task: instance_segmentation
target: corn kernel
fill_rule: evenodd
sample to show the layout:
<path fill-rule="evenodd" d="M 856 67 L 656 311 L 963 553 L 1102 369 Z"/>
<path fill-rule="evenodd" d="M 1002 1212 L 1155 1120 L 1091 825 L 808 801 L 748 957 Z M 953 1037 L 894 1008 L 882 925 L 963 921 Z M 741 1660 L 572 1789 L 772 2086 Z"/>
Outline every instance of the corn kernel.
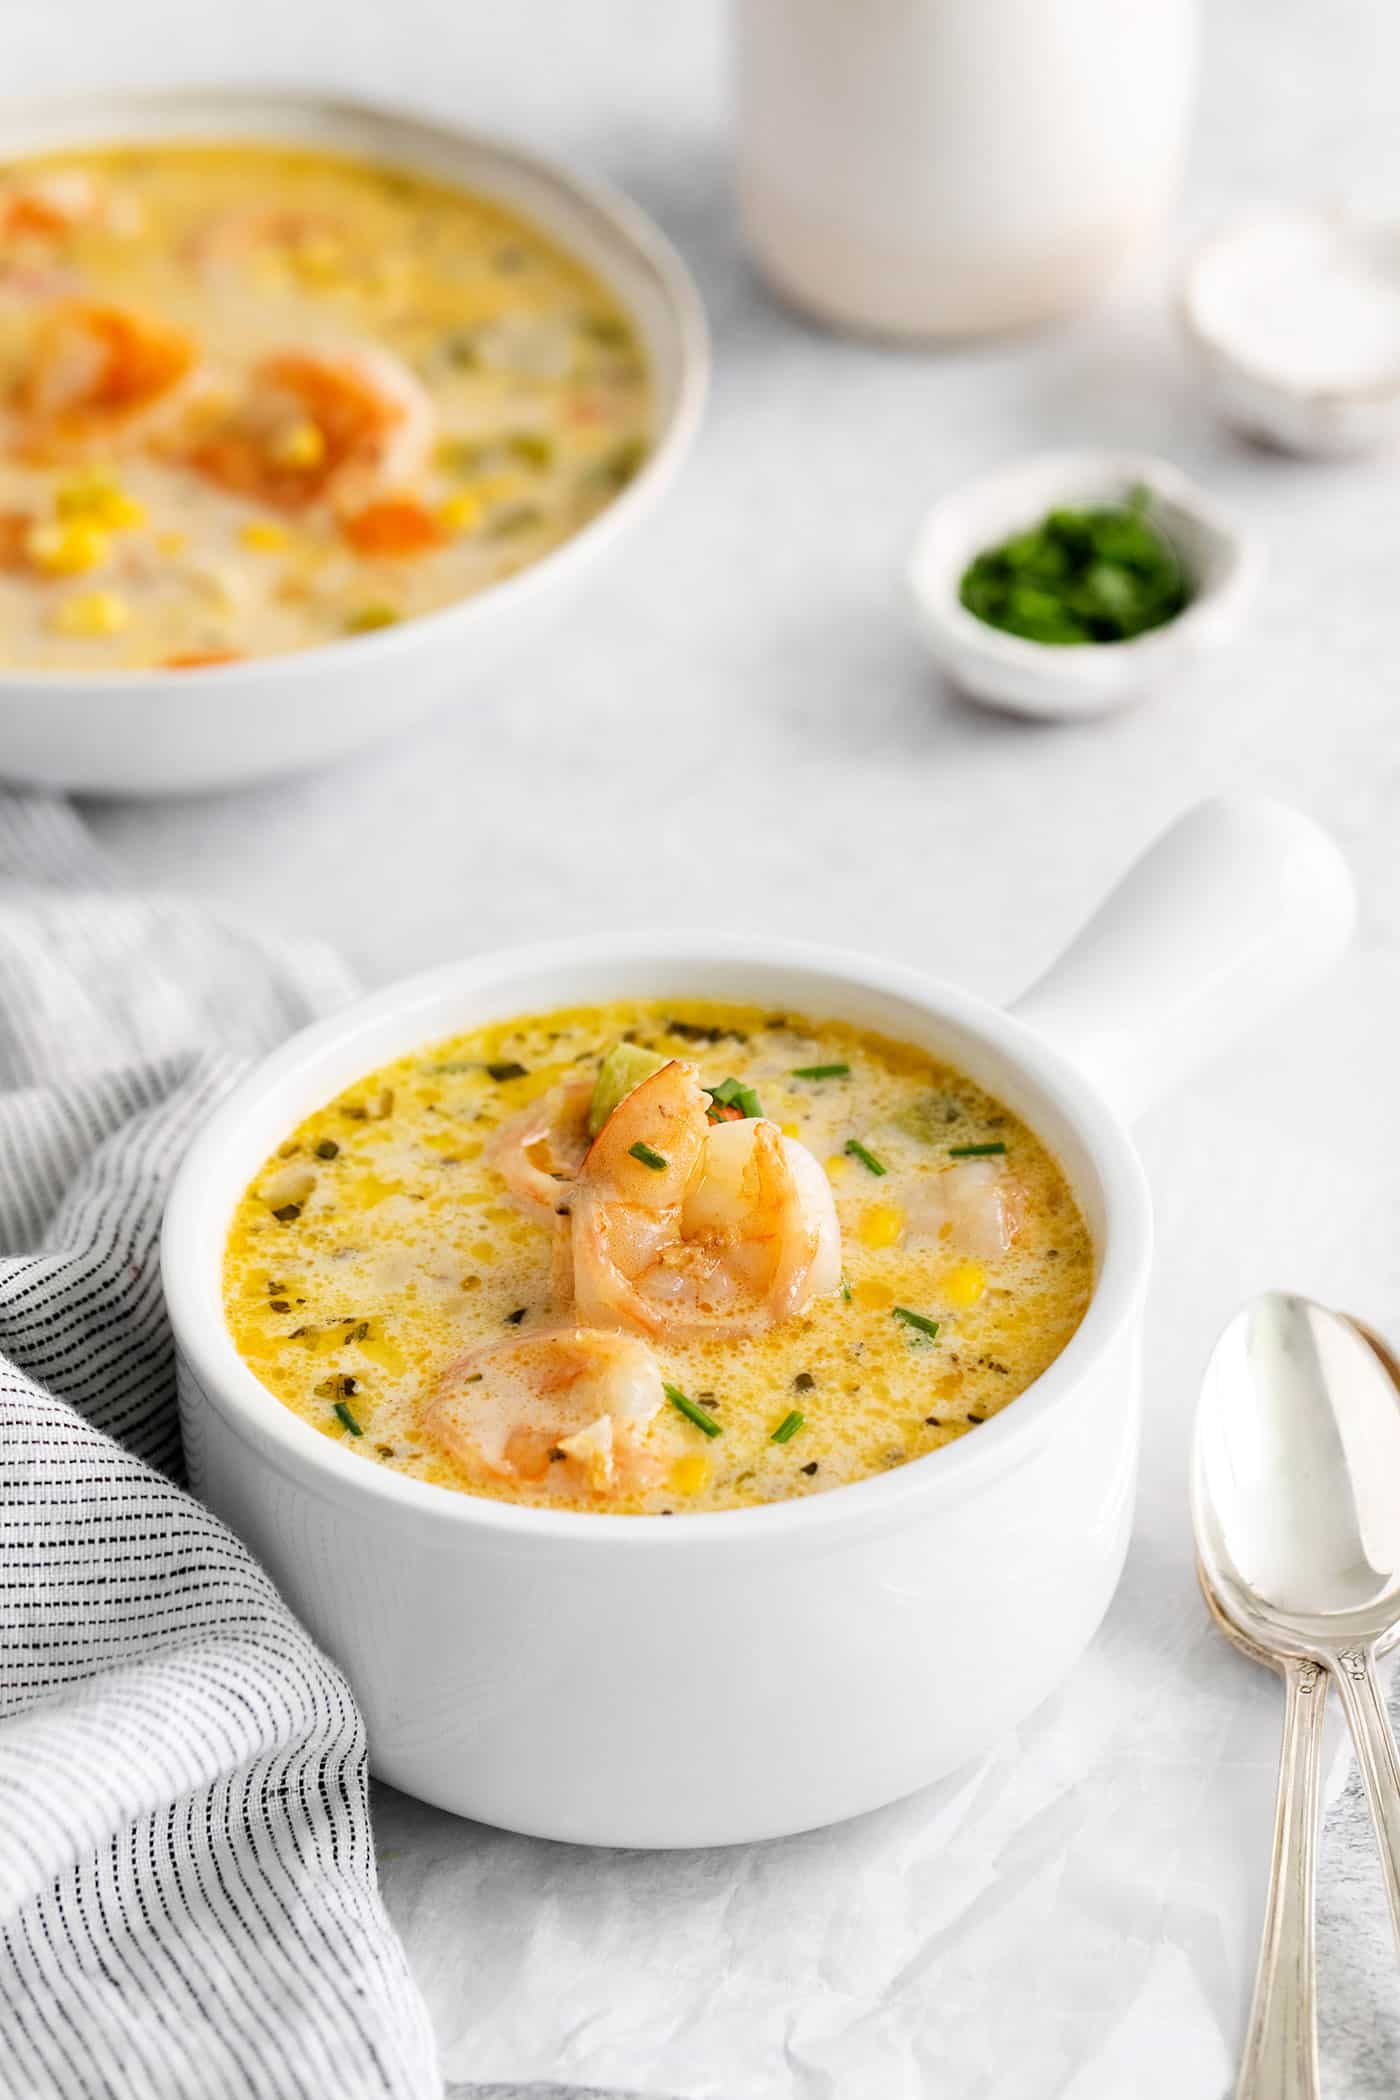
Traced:
<path fill-rule="evenodd" d="M 323 433 L 313 421 L 305 420 L 287 426 L 275 436 L 270 451 L 275 464 L 293 468 L 310 468 L 320 465 L 325 456 L 326 442 Z"/>
<path fill-rule="evenodd" d="M 447 498 L 439 507 L 437 513 L 439 522 L 449 531 L 456 533 L 469 533 L 480 523 L 485 507 L 480 496 L 470 490 L 462 490 Z"/>
<path fill-rule="evenodd" d="M 709 1473 L 708 1462 L 702 1453 L 682 1457 L 672 1465 L 669 1475 L 669 1483 L 672 1489 L 679 1494 L 692 1495 L 697 1493 L 705 1486 Z"/>
<path fill-rule="evenodd" d="M 895 1291 L 890 1285 L 876 1279 L 861 1279 L 852 1288 L 852 1297 L 855 1304 L 866 1310 L 885 1310 L 895 1303 Z"/>
<path fill-rule="evenodd" d="M 295 268 L 304 281 L 313 285 L 335 284 L 346 280 L 344 245 L 332 236 L 320 236 L 301 241 L 295 252 Z"/>
<path fill-rule="evenodd" d="M 834 1182 L 839 1180 L 847 1174 L 850 1164 L 849 1159 L 842 1155 L 834 1155 L 827 1158 L 825 1165 L 825 1171 L 829 1179 Z"/>
<path fill-rule="evenodd" d="M 61 575 L 81 573 L 99 565 L 106 559 L 109 549 L 108 535 L 99 527 L 84 520 L 73 520 L 68 522 L 35 526 L 27 536 L 26 552 L 35 566 L 51 574 Z"/>
<path fill-rule="evenodd" d="M 800 1132 L 800 1126 L 795 1122 L 783 1122 L 780 1127 L 783 1136 L 794 1140 L 798 1139 Z"/>
<path fill-rule="evenodd" d="M 950 1306 L 966 1308 L 976 1304 L 987 1288 L 986 1271 L 979 1262 L 967 1261 L 956 1265 L 943 1277 L 941 1287 L 943 1297 Z"/>
<path fill-rule="evenodd" d="M 114 476 L 100 469 L 91 469 L 76 474 L 58 488 L 55 499 L 57 513 L 61 520 L 83 520 L 110 531 L 133 528 L 144 522 L 146 514 L 143 504 L 126 494 Z"/>
<path fill-rule="evenodd" d="M 129 606 L 119 594 L 108 591 L 96 591 L 68 598 L 58 606 L 53 620 L 59 632 L 67 635 L 88 638 L 110 635 L 121 632 L 129 622 Z"/>
<path fill-rule="evenodd" d="M 239 538 L 242 545 L 250 550 L 269 553 L 283 551 L 290 545 L 291 536 L 286 527 L 272 520 L 252 519 L 247 521 L 240 527 Z"/>
<path fill-rule="evenodd" d="M 399 616 L 393 607 L 378 601 L 357 609 L 348 616 L 345 623 L 345 631 L 351 635 L 368 633 L 396 624 Z"/>
<path fill-rule="evenodd" d="M 858 1236 L 865 1246 L 874 1250 L 887 1248 L 896 1244 L 902 1236 L 905 1222 L 903 1210 L 896 1204 L 883 1202 L 867 1205 L 863 1211 L 858 1225 Z"/>

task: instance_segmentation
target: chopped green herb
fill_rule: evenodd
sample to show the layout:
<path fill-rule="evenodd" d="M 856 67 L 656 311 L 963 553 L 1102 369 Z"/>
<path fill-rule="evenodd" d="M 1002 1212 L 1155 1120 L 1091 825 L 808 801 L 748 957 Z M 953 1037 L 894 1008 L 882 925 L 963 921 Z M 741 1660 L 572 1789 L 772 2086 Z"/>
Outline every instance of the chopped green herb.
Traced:
<path fill-rule="evenodd" d="M 598 466 L 589 470 L 590 474 L 618 492 L 633 480 L 645 462 L 648 452 L 647 442 L 638 436 L 622 440 Z"/>
<path fill-rule="evenodd" d="M 512 1081 L 527 1075 L 527 1067 L 516 1061 L 488 1062 L 486 1067 L 487 1073 L 494 1082 L 501 1083 Z"/>
<path fill-rule="evenodd" d="M 930 1339 L 935 1338 L 939 1331 L 939 1322 L 906 1307 L 896 1306 L 892 1309 L 892 1317 L 911 1327 Z"/>
<path fill-rule="evenodd" d="M 878 1177 L 886 1176 L 888 1170 L 885 1164 L 859 1141 L 855 1139 L 849 1139 L 844 1148 L 846 1154 L 859 1160 L 870 1172 Z"/>
<path fill-rule="evenodd" d="M 316 1396 L 329 1399 L 347 1399 L 353 1396 L 358 1388 L 358 1381 L 354 1376 L 347 1374 L 336 1374 L 316 1384 L 313 1389 Z"/>
<path fill-rule="evenodd" d="M 1007 1149 L 1003 1141 L 996 1141 L 948 1147 L 949 1157 L 962 1158 L 1004 1155 Z"/>
<path fill-rule="evenodd" d="M 554 463 L 556 449 L 553 439 L 543 433 L 528 431 L 510 433 L 504 441 L 506 451 L 511 458 L 537 471 L 544 471 Z"/>
<path fill-rule="evenodd" d="M 812 1081 L 848 1076 L 851 1069 L 849 1063 L 837 1062 L 792 1069 L 790 1074 L 792 1078 Z"/>
<path fill-rule="evenodd" d="M 664 1391 L 670 1403 L 708 1437 L 713 1438 L 721 1434 L 721 1426 L 707 1411 L 672 1384 L 664 1383 Z"/>
<path fill-rule="evenodd" d="M 934 1093 L 915 1100 L 897 1112 L 893 1119 L 898 1128 L 921 1143 L 931 1144 L 941 1142 L 949 1125 L 960 1122 L 963 1112 L 961 1107 L 950 1095 Z"/>
<path fill-rule="evenodd" d="M 317 1156 L 324 1160 L 332 1160 L 338 1156 L 341 1147 L 336 1141 L 328 1138 L 319 1141 L 314 1148 Z"/>
<path fill-rule="evenodd" d="M 372 632 L 397 624 L 400 616 L 396 608 L 385 602 L 377 601 L 365 605 L 349 615 L 345 622 L 345 630 L 348 635 L 358 635 Z"/>
<path fill-rule="evenodd" d="M 292 1202 L 276 1207 L 273 1212 L 274 1218 L 285 1224 L 289 1224 L 298 1220 L 302 1213 L 302 1204 Z"/>
<path fill-rule="evenodd" d="M 290 1301 L 285 1298 L 274 1298 L 269 1301 L 269 1309 L 281 1314 L 289 1312 L 291 1308 Z"/>
<path fill-rule="evenodd" d="M 487 536 L 493 539 L 514 537 L 534 529 L 543 522 L 543 514 L 537 505 L 521 503 L 507 506 L 495 512 L 487 525 Z"/>
<path fill-rule="evenodd" d="M 639 1140 L 628 1148 L 629 1155 L 653 1171 L 664 1171 L 668 1165 L 668 1160 L 643 1141 Z"/>
<path fill-rule="evenodd" d="M 816 1381 L 813 1375 L 806 1370 L 797 1374 L 792 1381 L 794 1390 L 805 1393 L 814 1389 Z"/>
<path fill-rule="evenodd" d="M 755 1119 L 763 1117 L 763 1110 L 758 1096 L 754 1088 L 731 1076 L 727 1078 L 716 1087 L 704 1089 L 717 1106 L 725 1108 L 737 1108 L 744 1119 Z"/>
<path fill-rule="evenodd" d="M 804 1424 L 806 1418 L 800 1411 L 791 1410 L 771 1435 L 770 1441 L 776 1444 L 784 1444 L 790 1440 Z"/>
<path fill-rule="evenodd" d="M 521 1306 L 504 1316 L 504 1323 L 518 1326 L 527 1315 L 528 1307 Z"/>
<path fill-rule="evenodd" d="M 619 318 L 606 314 L 591 314 L 586 316 L 581 323 L 581 330 L 591 341 L 604 348 L 627 348 L 630 342 L 630 333 L 625 323 Z"/>
<path fill-rule="evenodd" d="M 344 1400 L 338 1400 L 335 1405 L 334 1412 L 340 1420 L 349 1433 L 356 1437 L 360 1437 L 363 1433 L 362 1429 L 348 1406 Z"/>
<path fill-rule="evenodd" d="M 803 1474 L 809 1477 L 814 1476 L 818 1470 L 818 1461 L 813 1461 L 804 1465 L 800 1469 Z"/>
<path fill-rule="evenodd" d="M 959 596 L 964 607 L 986 624 L 1028 640 L 1055 646 L 1121 642 L 1166 624 L 1186 607 L 1191 592 L 1173 546 L 1149 518 L 1150 491 L 1135 487 L 1124 506 L 1053 510 L 1038 524 L 979 554 L 962 575 Z"/>
<path fill-rule="evenodd" d="M 852 1303 L 852 1289 L 847 1279 L 843 1277 L 841 1281 L 840 1290 L 843 1301 L 847 1304 Z"/>

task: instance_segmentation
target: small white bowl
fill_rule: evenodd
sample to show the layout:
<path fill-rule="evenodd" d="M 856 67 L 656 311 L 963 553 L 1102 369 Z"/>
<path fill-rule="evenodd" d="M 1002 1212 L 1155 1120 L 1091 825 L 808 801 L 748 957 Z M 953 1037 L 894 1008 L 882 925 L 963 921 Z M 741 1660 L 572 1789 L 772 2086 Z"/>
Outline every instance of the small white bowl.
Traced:
<path fill-rule="evenodd" d="M 1085 452 L 1038 455 L 1006 466 L 950 492 L 926 513 L 906 572 L 914 609 L 929 651 L 945 675 L 965 693 L 994 707 L 1029 716 L 1075 720 L 1115 710 L 1170 682 L 1200 655 L 1231 637 L 1240 623 L 1262 565 L 1258 550 L 1183 473 L 1151 456 Z M 1184 611 L 1164 626 L 1124 642 L 1047 645 L 1005 633 L 974 616 L 959 601 L 961 577 L 974 557 L 1041 521 L 1051 508 L 1123 505 L 1138 486 L 1150 490 L 1149 517 L 1173 546 L 1191 587 L 1192 597 Z"/>
<path fill-rule="evenodd" d="M 0 144 L 6 157 L 55 149 L 159 139 L 272 139 L 380 159 L 499 200 L 530 219 L 598 274 L 629 313 L 647 348 L 654 380 L 652 450 L 633 482 L 581 530 L 520 572 L 452 605 L 380 631 L 291 653 L 199 669 L 74 674 L 17 667 L 0 669 L 0 775 L 40 785 L 92 793 L 153 796 L 232 786 L 312 767 L 397 734 L 449 697 L 466 697 L 506 651 L 548 627 L 593 566 L 644 518 L 675 475 L 695 436 L 708 380 L 708 340 L 700 298 L 682 261 L 644 214 L 618 193 L 530 152 L 466 131 L 358 102 L 263 90 L 179 88 L 6 102 L 0 106 Z"/>
<path fill-rule="evenodd" d="M 1184 273 L 1179 300 L 1180 320 L 1205 391 L 1222 418 L 1245 433 L 1300 456 L 1326 458 L 1360 454 L 1400 438 L 1400 225 L 1314 208 L 1269 207 L 1238 214 L 1196 250 Z"/>

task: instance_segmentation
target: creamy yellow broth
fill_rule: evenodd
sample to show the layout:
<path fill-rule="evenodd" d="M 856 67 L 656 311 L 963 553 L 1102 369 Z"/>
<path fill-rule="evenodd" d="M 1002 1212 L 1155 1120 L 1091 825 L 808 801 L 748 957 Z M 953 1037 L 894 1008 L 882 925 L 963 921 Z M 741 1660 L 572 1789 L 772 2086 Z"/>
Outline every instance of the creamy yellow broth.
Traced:
<path fill-rule="evenodd" d="M 1058 1356 L 1083 1316 L 1093 1284 L 1090 1236 L 1059 1166 L 1030 1129 L 969 1080 L 915 1050 L 848 1027 L 734 1006 L 631 1003 L 529 1016 L 427 1047 L 367 1077 L 306 1120 L 265 1164 L 237 1208 L 224 1261 L 227 1320 L 241 1354 L 268 1389 L 314 1427 L 364 1457 L 419 1479 L 537 1504 L 665 1513 L 736 1508 L 814 1493 L 893 1468 L 957 1438 L 1007 1405 Z M 608 1047 L 621 1038 L 696 1064 L 707 1088 L 733 1076 L 755 1089 L 765 1114 L 815 1153 L 833 1184 L 842 1240 L 842 1282 L 788 1322 L 746 1339 L 654 1343 L 664 1378 L 703 1410 L 720 1434 L 708 1435 L 668 1404 L 648 1432 L 661 1474 L 645 1491 L 601 1496 L 561 1487 L 571 1468 L 551 1468 L 543 1485 L 466 1475 L 423 1434 L 422 1408 L 445 1366 L 470 1348 L 560 1326 L 549 1229 L 519 1214 L 483 1153 L 493 1129 L 568 1076 L 593 1072 Z M 972 1256 L 948 1230 L 920 1231 L 948 1176 L 970 1168 L 1013 1189 L 1020 1229 L 1004 1254 Z M 845 1064 L 848 1074 L 805 1080 L 797 1070 Z"/>
<path fill-rule="evenodd" d="M 0 664 L 105 671 L 285 652 L 368 631 L 451 604 L 524 567 L 575 532 L 623 488 L 645 458 L 652 423 L 648 369 L 631 321 L 599 280 L 528 221 L 498 204 L 393 167 L 278 145 L 169 143 L 46 155 L 0 169 Z"/>

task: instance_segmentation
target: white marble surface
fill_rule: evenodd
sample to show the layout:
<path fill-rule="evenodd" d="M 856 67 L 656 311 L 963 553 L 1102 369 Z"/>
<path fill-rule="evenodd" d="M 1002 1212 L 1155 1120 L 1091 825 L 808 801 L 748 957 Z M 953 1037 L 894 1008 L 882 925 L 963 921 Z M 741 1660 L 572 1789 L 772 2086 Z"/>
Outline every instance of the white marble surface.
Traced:
<path fill-rule="evenodd" d="M 692 262 L 710 310 L 719 367 L 706 435 L 671 501 L 559 627 L 468 702 L 388 752 L 306 783 L 232 798 L 92 811 L 100 834 L 133 871 L 335 939 L 371 980 L 501 940 L 604 923 L 773 927 L 894 954 L 1002 996 L 1032 976 L 1140 842 L 1194 796 L 1249 782 L 1311 808 L 1344 842 L 1364 892 L 1358 953 L 1322 996 L 1143 1123 L 1142 1142 L 1159 1209 L 1160 1253 L 1148 1324 L 1147 1432 L 1139 1529 L 1119 1602 L 1078 1676 L 983 1772 L 842 1831 L 735 1855 L 642 1860 L 544 1847 L 463 1826 L 391 1796 L 379 1804 L 388 1897 L 434 2007 L 452 2077 L 566 2076 L 683 2093 L 691 2100 L 823 2100 L 835 2094 L 1094 2100 L 1223 2092 L 1240 2033 L 1266 1852 L 1277 1707 L 1273 1685 L 1222 1650 L 1194 1595 L 1183 1493 L 1188 1417 L 1204 1352 L 1223 1317 L 1255 1287 L 1285 1282 L 1400 1323 L 1394 1168 L 1400 1136 L 1392 1038 L 1399 1019 L 1400 463 L 1307 467 L 1246 449 L 1210 425 L 1178 357 L 1154 259 L 1102 310 L 1056 336 L 934 357 L 828 340 L 776 308 L 745 266 L 727 182 L 722 17 L 699 0 L 400 1 L 382 10 L 283 0 L 196 11 L 178 0 L 13 1 L 0 18 L 4 78 L 14 87 L 187 76 L 318 78 L 407 99 L 517 134 L 612 176 L 654 212 Z M 1126 717 L 1083 729 L 1032 728 L 970 711 L 936 687 L 901 608 L 897 572 L 921 505 L 959 476 L 1029 447 L 1102 442 L 1161 451 L 1197 475 L 1267 537 L 1272 566 L 1246 634 L 1194 685 Z M 1400 191 L 1400 12 L 1375 0 L 1211 0 L 1199 121 L 1177 243 L 1224 205 L 1256 196 Z M 1365 2024 L 1389 2015 L 1351 1989 L 1350 2014 Z"/>

